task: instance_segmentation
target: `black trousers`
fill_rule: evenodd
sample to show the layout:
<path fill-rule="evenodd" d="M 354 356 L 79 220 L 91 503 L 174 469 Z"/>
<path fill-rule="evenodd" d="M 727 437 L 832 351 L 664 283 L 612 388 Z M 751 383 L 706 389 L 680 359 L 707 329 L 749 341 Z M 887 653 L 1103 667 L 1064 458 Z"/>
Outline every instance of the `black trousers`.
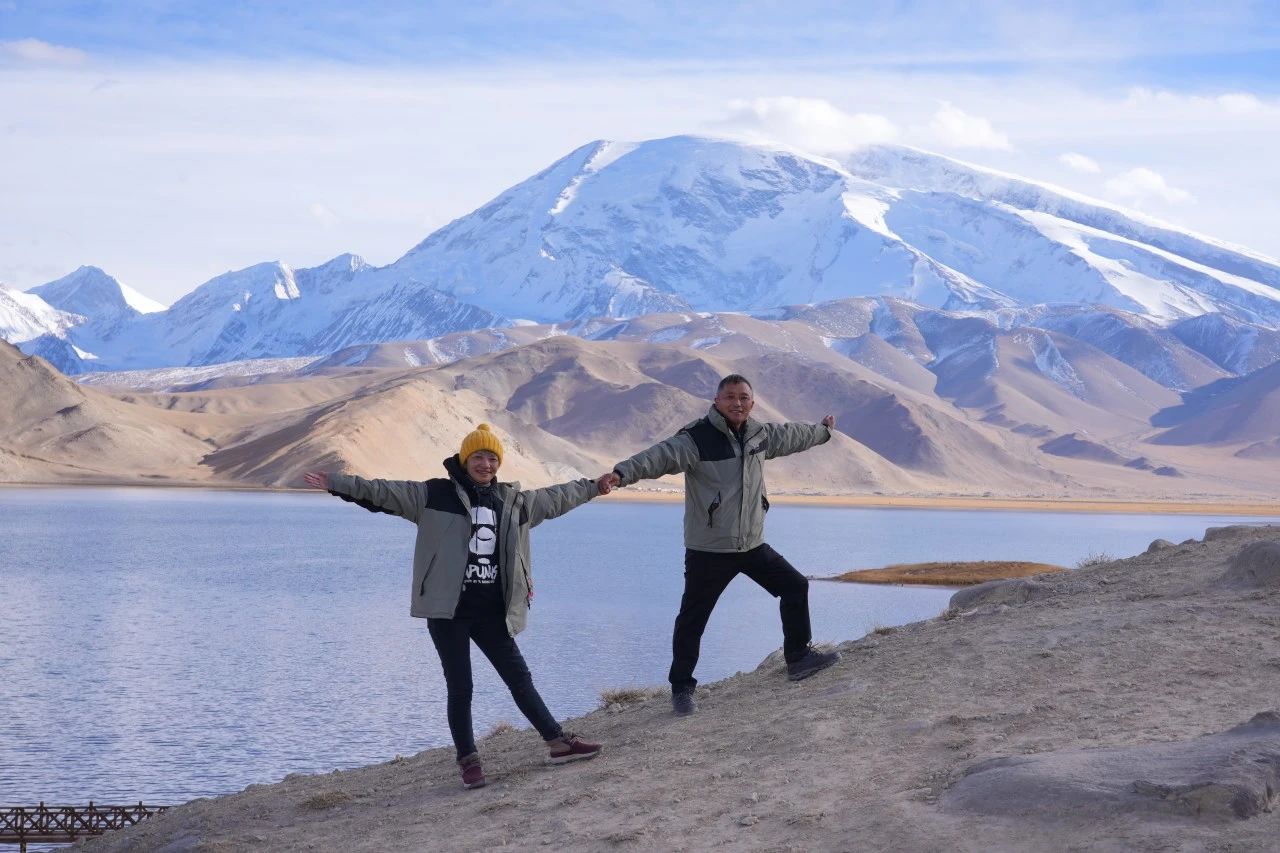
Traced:
<path fill-rule="evenodd" d="M 673 659 L 668 678 L 674 690 L 691 690 L 698 684 L 693 675 L 699 656 L 700 641 L 708 620 L 721 594 L 738 573 L 744 574 L 780 600 L 779 607 L 784 637 L 784 654 L 788 661 L 804 657 L 811 639 L 811 627 L 807 599 L 808 580 L 767 544 L 743 553 L 718 553 L 685 549 L 685 586 L 673 633 Z"/>
<path fill-rule="evenodd" d="M 533 684 L 529 669 L 513 638 L 508 634 L 503 613 L 484 618 L 428 619 L 428 628 L 440 658 L 447 687 L 447 718 L 459 759 L 476 751 L 471 712 L 473 689 L 470 646 L 472 639 L 490 662 L 510 691 L 519 709 L 544 739 L 549 740 L 560 736 L 563 730 L 549 711 Z"/>

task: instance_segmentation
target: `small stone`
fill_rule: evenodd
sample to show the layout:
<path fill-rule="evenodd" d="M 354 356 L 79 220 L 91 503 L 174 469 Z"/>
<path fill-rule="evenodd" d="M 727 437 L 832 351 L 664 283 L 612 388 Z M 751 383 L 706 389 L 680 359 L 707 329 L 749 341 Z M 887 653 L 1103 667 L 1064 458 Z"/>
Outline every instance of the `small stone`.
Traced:
<path fill-rule="evenodd" d="M 750 814 L 742 816 L 738 821 L 739 825 L 746 827 L 753 826 L 759 822 L 759 818 L 755 815 Z"/>

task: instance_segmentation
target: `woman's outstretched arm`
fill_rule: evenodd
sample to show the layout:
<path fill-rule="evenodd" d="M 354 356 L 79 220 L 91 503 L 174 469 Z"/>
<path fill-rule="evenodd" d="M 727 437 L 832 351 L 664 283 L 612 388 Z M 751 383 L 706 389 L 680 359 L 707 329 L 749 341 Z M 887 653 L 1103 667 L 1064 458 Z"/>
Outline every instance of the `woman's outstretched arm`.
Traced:
<path fill-rule="evenodd" d="M 370 480 L 351 475 L 337 474 L 331 475 L 326 472 L 306 472 L 302 478 L 309 487 L 326 490 L 335 495 L 371 511 L 392 514 L 416 522 L 426 504 L 425 494 L 426 486 L 423 482 L 374 479 Z"/>

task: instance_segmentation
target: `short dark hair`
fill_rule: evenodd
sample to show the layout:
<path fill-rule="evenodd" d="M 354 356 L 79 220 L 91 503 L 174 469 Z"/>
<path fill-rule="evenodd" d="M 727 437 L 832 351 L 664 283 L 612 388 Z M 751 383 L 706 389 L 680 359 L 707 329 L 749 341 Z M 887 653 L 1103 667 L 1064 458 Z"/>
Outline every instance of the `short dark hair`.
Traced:
<path fill-rule="evenodd" d="M 753 392 L 753 387 L 747 378 L 739 374 L 730 374 L 721 379 L 717 387 L 717 396 L 727 385 L 738 384 L 746 384 Z"/>

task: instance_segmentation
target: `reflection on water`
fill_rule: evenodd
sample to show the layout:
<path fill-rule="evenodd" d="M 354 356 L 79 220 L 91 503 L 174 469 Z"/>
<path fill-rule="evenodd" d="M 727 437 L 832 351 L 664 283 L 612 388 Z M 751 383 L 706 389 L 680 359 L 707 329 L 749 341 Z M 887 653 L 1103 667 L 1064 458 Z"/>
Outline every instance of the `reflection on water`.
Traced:
<path fill-rule="evenodd" d="M 306 772 L 361 765 L 447 743 L 442 676 L 423 621 L 408 617 L 412 528 L 406 521 L 364 512 L 322 495 L 123 489 L 0 489 L 0 803 L 113 801 L 171 803 Z M 677 505 L 613 503 L 606 499 L 542 526 L 532 536 L 537 589 L 529 630 L 518 638 L 545 698 L 560 717 L 595 708 L 603 688 L 665 683 L 671 628 L 682 588 L 681 508 Z M 1136 554 L 1153 538 L 1184 539 L 1230 518 L 853 509 L 777 506 L 769 515 L 769 541 L 807 575 L 933 559 L 1027 559 L 1071 565 L 1087 553 Z M 728 589 L 708 627 L 698 674 L 705 683 L 754 666 L 782 642 L 776 602 L 743 577 Z M 824 584 L 811 586 L 814 633 L 819 640 L 853 639 L 874 627 L 931 618 L 946 606 L 947 590 Z M 525 725 L 500 682 L 477 653 L 475 715 L 479 734 L 501 720 Z"/>

